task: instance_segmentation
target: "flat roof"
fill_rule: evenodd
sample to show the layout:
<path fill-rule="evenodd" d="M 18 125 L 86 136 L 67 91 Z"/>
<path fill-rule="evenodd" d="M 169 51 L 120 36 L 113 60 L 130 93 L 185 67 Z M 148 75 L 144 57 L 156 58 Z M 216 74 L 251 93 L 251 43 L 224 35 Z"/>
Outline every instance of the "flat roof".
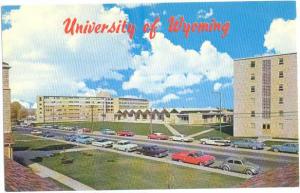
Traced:
<path fill-rule="evenodd" d="M 239 58 L 233 60 L 235 61 L 245 60 L 254 59 L 260 58 L 271 57 L 279 56 L 288 55 L 297 54 L 297 52 L 291 52 L 293 53 L 278 54 L 273 54 L 267 55 L 255 56 L 251 57 Z"/>

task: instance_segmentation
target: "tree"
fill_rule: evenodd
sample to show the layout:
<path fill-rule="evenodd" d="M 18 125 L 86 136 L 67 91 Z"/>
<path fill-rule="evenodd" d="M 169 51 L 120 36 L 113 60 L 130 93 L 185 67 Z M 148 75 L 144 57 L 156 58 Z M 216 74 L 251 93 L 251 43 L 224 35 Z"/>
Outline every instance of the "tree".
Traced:
<path fill-rule="evenodd" d="M 18 102 L 15 101 L 11 103 L 11 118 L 12 122 L 15 122 L 25 118 L 28 116 L 28 110 Z"/>

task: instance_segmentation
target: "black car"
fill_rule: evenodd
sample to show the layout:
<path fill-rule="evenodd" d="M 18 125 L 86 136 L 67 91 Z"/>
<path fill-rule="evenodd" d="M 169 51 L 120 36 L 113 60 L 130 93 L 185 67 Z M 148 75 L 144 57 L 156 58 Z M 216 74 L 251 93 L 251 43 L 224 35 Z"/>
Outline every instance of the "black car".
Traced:
<path fill-rule="evenodd" d="M 142 154 L 145 155 L 155 157 L 163 157 L 168 156 L 168 150 L 163 148 L 161 148 L 156 145 L 145 145 L 140 147 L 139 147 L 137 151 L 137 152 Z"/>
<path fill-rule="evenodd" d="M 44 132 L 43 134 L 43 137 L 54 137 L 54 134 L 47 131 L 48 132 Z"/>

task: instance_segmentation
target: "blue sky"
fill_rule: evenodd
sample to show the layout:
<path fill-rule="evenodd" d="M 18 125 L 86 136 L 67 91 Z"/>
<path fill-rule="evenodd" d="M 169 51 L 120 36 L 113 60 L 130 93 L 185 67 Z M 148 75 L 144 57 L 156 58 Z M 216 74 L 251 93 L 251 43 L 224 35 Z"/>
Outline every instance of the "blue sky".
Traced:
<path fill-rule="evenodd" d="M 129 42 L 130 46 L 124 47 L 127 51 L 123 53 L 123 47 L 113 47 L 112 56 L 121 58 L 112 60 L 117 64 L 123 59 L 124 63 L 115 70 L 107 69 L 101 73 L 101 69 L 110 57 L 100 56 L 105 46 L 100 46 L 102 40 L 106 46 L 110 42 L 100 38 L 92 45 L 81 43 L 82 49 L 92 46 L 98 50 L 99 57 L 93 52 L 82 53 L 79 48 L 71 54 L 67 53 L 64 60 L 59 59 L 64 52 L 55 52 L 56 44 L 51 45 L 51 39 L 57 37 L 51 37 L 43 44 L 49 44 L 47 50 L 47 57 L 40 57 L 36 54 L 30 55 L 35 59 L 26 56 L 26 60 L 18 57 L 18 53 L 9 53 L 10 47 L 6 48 L 4 44 L 3 58 L 14 68 L 28 67 L 42 64 L 50 70 L 55 63 L 60 63 L 60 68 L 56 68 L 53 77 L 48 77 L 52 80 L 47 82 L 45 76 L 42 81 L 46 81 L 49 89 L 45 89 L 43 84 L 37 85 L 33 83 L 38 75 L 29 76 L 24 74 L 24 79 L 20 78 L 20 69 L 12 72 L 12 98 L 33 104 L 36 95 L 57 94 L 63 95 L 78 94 L 86 94 L 96 90 L 108 90 L 117 96 L 132 96 L 149 99 L 154 102 L 155 107 L 215 107 L 219 105 L 218 94 L 213 91 L 216 84 L 222 85 L 219 90 L 223 96 L 223 105 L 228 108 L 233 108 L 232 74 L 220 71 L 216 78 L 210 78 L 200 70 L 194 74 L 189 71 L 186 75 L 191 74 L 196 80 L 179 86 L 165 83 L 160 91 L 151 90 L 156 83 L 145 81 L 145 88 L 141 85 L 136 85 L 134 80 L 140 76 L 134 76 L 135 71 L 145 74 L 148 68 L 131 66 L 134 56 L 142 56 L 141 52 L 145 51 L 149 54 L 157 55 L 166 50 L 154 49 L 155 44 L 143 37 L 142 27 L 145 20 L 153 21 L 156 16 L 160 16 L 161 26 L 157 32 L 163 34 L 162 41 L 169 40 L 170 44 L 169 49 L 179 45 L 185 55 L 187 50 L 192 50 L 199 53 L 199 49 L 209 40 L 210 44 L 205 44 L 210 48 L 216 48 L 218 54 L 226 54 L 232 59 L 278 52 L 278 50 L 286 50 L 283 45 L 264 45 L 266 41 L 264 35 L 268 32 L 273 21 L 280 18 L 285 22 L 296 19 L 296 2 L 291 2 L 246 2 L 240 3 L 236 2 L 220 3 L 172 3 L 145 5 L 130 7 L 115 5 L 104 5 L 105 14 L 110 14 L 111 10 L 117 7 L 121 13 L 128 17 L 129 22 L 135 24 L 136 30 L 133 40 Z M 187 22 L 211 22 L 212 17 L 222 23 L 229 21 L 231 25 L 228 35 L 222 39 L 220 33 L 190 33 L 189 38 L 185 38 L 183 33 L 168 33 L 168 20 L 170 16 L 178 16 L 183 15 Z M 36 15 L 30 15 L 28 11 L 18 6 L 14 7 L 4 6 L 2 10 L 3 31 L 14 31 L 3 36 L 3 44 L 9 40 L 14 41 L 13 34 L 20 36 L 24 35 L 24 39 L 28 39 L 34 35 L 29 31 L 36 29 L 29 27 Z M 86 70 L 80 70 L 85 65 L 83 61 L 73 60 L 72 56 L 84 54 L 80 59 L 93 58 L 90 62 L 95 60 L 94 68 L 98 68 L 90 75 L 92 67 Z M 68 86 L 62 87 L 57 80 L 63 80 L 77 82 L 79 86 L 75 92 L 68 92 Z M 71 71 L 78 68 L 78 78 L 72 79 L 73 74 L 66 78 L 58 69 Z M 24 21 L 17 15 L 28 14 L 28 26 L 24 25 L 26 33 L 17 32 Z M 33 48 L 22 48 L 22 46 L 10 49 L 22 50 L 39 48 L 44 45 L 33 42 Z M 210 18 L 199 18 L 199 11 L 208 13 L 212 10 Z M 30 90 L 30 85 L 36 89 L 31 92 L 23 92 L 20 83 L 24 84 L 24 89 Z M 85 18 L 94 17 L 87 11 L 79 14 Z M 147 60 L 137 64 L 143 66 L 152 65 Z M 234 68 L 229 63 L 225 68 Z M 181 68 L 185 69 L 185 64 L 183 60 Z M 57 45 L 57 50 L 65 44 Z M 200 80 L 193 76 L 203 76 Z M 32 77 L 33 81 L 28 81 L 28 87 L 26 81 Z M 50 18 L 55 16 L 47 15 L 45 19 Z M 151 76 L 155 77 L 155 72 L 151 72 Z M 197 58 L 204 58 L 203 53 Z M 210 65 L 208 60 L 205 65 Z M 178 75 L 177 71 L 172 75 Z M 48 38 L 42 37 L 43 41 Z M 120 57 L 115 55 L 120 53 Z M 214 61 L 222 63 L 224 61 Z"/>

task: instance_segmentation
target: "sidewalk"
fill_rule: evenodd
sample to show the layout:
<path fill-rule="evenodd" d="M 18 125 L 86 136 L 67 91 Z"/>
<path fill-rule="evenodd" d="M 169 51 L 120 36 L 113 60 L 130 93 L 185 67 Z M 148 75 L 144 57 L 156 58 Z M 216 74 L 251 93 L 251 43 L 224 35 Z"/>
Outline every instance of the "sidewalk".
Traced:
<path fill-rule="evenodd" d="M 205 133 L 211 132 L 212 131 L 216 129 L 209 129 L 207 130 L 193 134 L 188 136 L 189 137 L 195 137 L 201 135 Z"/>
<path fill-rule="evenodd" d="M 166 123 L 164 123 L 164 124 L 173 135 L 181 135 L 181 133 L 180 133 L 176 130 L 170 125 Z"/>
<path fill-rule="evenodd" d="M 39 164 L 38 163 L 34 163 L 27 166 L 32 169 L 34 172 L 35 173 L 42 177 L 48 177 L 52 178 L 61 183 L 75 190 L 96 190 L 71 178 L 55 171 Z"/>

